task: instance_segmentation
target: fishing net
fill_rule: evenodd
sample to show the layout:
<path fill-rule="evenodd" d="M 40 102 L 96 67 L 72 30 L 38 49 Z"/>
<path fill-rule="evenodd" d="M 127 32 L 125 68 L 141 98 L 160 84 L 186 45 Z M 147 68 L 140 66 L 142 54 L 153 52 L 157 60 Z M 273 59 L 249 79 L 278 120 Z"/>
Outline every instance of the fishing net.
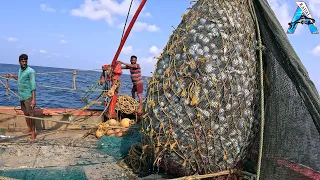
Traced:
<path fill-rule="evenodd" d="M 128 130 L 128 131 L 126 136 L 119 137 L 113 136 L 103 136 L 98 143 L 98 149 L 103 153 L 113 157 L 118 160 L 123 159 L 128 153 L 132 144 L 136 142 L 141 142 L 141 135 L 139 132 L 139 131 L 132 129 Z"/>
<path fill-rule="evenodd" d="M 141 142 L 136 142 L 132 144 L 127 157 L 125 158 L 123 162 L 135 173 L 143 176 L 144 175 L 148 175 L 150 169 L 152 169 L 152 167 L 150 161 L 150 154 L 146 153 L 148 151 L 143 150 L 143 148 Z"/>
<path fill-rule="evenodd" d="M 183 18 L 171 37 L 156 65 L 156 69 L 152 79 L 149 83 L 145 109 L 147 116 L 144 122 L 144 130 L 155 150 L 155 156 L 165 170 L 180 175 L 188 175 L 196 173 L 205 173 L 216 172 L 233 168 L 238 162 L 244 158 L 255 131 L 259 112 L 255 102 L 259 100 L 257 64 L 257 59 L 256 55 L 257 45 L 254 22 L 250 13 L 248 4 L 243 1 L 235 1 L 231 2 L 225 1 L 199 0 Z"/>
<path fill-rule="evenodd" d="M 87 180 L 87 178 L 84 170 L 83 167 L 54 167 L 52 168 L 47 168 L 27 169 L 22 169 L 8 170 L 0 171 L 0 179 L 3 180 L 30 180 L 39 179 L 54 180 L 58 179 L 63 180 Z"/>
<path fill-rule="evenodd" d="M 320 179 L 320 100 L 319 95 L 306 70 L 291 45 L 285 33 L 272 10 L 266 0 L 259 0 L 254 2 L 257 16 L 259 23 L 261 35 L 265 49 L 263 54 L 264 70 L 267 75 L 265 81 L 269 83 L 265 87 L 265 117 L 266 121 L 264 133 L 263 151 L 261 173 L 261 179 L 279 179 L 283 180 L 308 179 Z M 260 137 L 258 137 L 250 154 L 257 156 L 257 147 Z"/>
<path fill-rule="evenodd" d="M 304 179 L 311 174 L 315 177 L 316 171 L 320 171 L 320 100 L 319 95 L 298 57 L 295 53 L 278 21 L 266 0 L 246 1 L 198 0 L 174 31 L 158 60 L 152 79 L 148 84 L 147 95 L 145 106 L 146 115 L 143 124 L 143 132 L 146 138 L 143 143 L 152 147 L 156 164 L 169 172 L 182 176 L 198 173 L 205 174 L 233 168 L 242 163 L 248 154 L 254 162 L 253 173 L 256 173 L 259 143 L 264 143 L 261 172 L 261 179 Z M 264 84 L 261 88 L 259 80 L 260 75 L 257 51 L 263 50 Z M 265 126 L 264 141 L 260 140 L 257 132 L 261 118 L 261 111 L 265 112 Z M 260 106 L 260 90 L 264 90 L 264 110 Z M 257 44 L 256 37 L 261 37 L 264 48 Z M 257 21 L 260 31 L 254 26 Z"/>

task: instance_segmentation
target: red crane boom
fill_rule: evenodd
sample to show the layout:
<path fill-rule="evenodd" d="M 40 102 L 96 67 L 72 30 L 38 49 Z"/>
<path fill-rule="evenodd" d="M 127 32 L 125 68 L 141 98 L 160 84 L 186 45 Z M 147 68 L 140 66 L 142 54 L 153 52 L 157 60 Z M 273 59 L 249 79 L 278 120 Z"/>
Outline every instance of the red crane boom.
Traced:
<path fill-rule="evenodd" d="M 133 27 L 133 26 L 137 19 L 139 15 L 147 0 L 142 0 L 140 4 L 131 21 L 122 39 L 120 44 L 112 61 L 112 68 L 114 68 L 116 64 L 116 62 L 125 43 Z"/>

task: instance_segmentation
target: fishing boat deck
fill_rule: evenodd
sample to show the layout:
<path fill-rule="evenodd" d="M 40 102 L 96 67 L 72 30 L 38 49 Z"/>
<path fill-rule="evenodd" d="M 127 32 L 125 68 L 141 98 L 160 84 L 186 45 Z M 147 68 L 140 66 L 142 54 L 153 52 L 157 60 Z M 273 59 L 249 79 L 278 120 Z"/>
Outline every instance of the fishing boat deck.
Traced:
<path fill-rule="evenodd" d="M 139 178 L 129 171 L 121 167 L 117 161 L 112 157 L 99 152 L 97 145 L 98 139 L 92 135 L 88 135 L 89 130 L 46 130 L 40 132 L 35 141 L 26 140 L 29 136 L 16 131 L 9 131 L 5 133 L 6 139 L 0 139 L 0 177 L 7 177 L 17 179 L 31 180 L 36 179 L 58 179 L 62 180 L 67 179 L 87 180 L 106 179 L 146 179 L 164 179 L 164 175 L 158 174 L 151 175 L 143 178 Z"/>
<path fill-rule="evenodd" d="M 48 179 L 62 179 L 70 179 L 132 179 L 126 170 L 117 165 L 117 163 L 114 158 L 100 153 L 96 150 L 97 138 L 90 136 L 83 138 L 83 137 L 87 132 L 87 130 L 71 130 L 69 131 L 44 131 L 38 134 L 37 141 L 28 141 L 26 140 L 28 136 L 18 132 L 7 132 L 5 136 L 11 136 L 11 138 L 0 141 L 1 145 L 0 166 L 0 176 L 3 176 L 20 179 L 43 179 L 43 176 L 49 176 Z M 44 173 L 50 171 L 49 174 Z"/>
<path fill-rule="evenodd" d="M 99 123 L 104 119 L 101 115 L 102 110 L 88 110 L 90 109 L 82 110 L 73 109 L 57 108 L 35 108 L 34 113 L 35 117 L 37 118 L 36 125 L 37 130 L 60 129 L 60 130 L 65 129 L 80 129 L 84 125 L 87 127 L 93 127 L 93 125 Z M 26 129 L 27 125 L 22 111 L 20 107 L 16 107 L 0 106 L 0 128 L 13 129 Z"/>

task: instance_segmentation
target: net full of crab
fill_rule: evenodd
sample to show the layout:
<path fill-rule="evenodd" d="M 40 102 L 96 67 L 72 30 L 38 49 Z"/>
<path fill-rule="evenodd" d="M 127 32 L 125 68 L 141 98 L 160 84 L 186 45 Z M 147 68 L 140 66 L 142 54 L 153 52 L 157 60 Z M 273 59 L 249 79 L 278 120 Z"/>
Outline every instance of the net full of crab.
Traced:
<path fill-rule="evenodd" d="M 143 132 L 147 137 L 145 143 L 153 148 L 155 161 L 168 172 L 180 175 L 190 175 L 196 173 L 211 173 L 233 168 L 244 158 L 256 131 L 259 116 L 257 103 L 259 99 L 258 82 L 255 26 L 246 1 L 199 0 L 183 18 L 179 26 L 175 29 L 161 55 L 158 60 L 152 79 L 149 83 L 145 107 L 146 116 L 143 122 Z"/>

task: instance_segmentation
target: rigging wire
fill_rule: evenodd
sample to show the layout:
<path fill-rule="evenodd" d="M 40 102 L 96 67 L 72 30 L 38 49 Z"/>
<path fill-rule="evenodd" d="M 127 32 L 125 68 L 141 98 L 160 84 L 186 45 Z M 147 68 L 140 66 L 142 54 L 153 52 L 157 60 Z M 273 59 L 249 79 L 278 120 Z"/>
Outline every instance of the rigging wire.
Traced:
<path fill-rule="evenodd" d="M 123 30 L 120 42 L 121 43 L 125 30 L 126 26 L 130 13 L 133 2 L 133 0 L 131 0 L 131 1 L 127 15 Z"/>

